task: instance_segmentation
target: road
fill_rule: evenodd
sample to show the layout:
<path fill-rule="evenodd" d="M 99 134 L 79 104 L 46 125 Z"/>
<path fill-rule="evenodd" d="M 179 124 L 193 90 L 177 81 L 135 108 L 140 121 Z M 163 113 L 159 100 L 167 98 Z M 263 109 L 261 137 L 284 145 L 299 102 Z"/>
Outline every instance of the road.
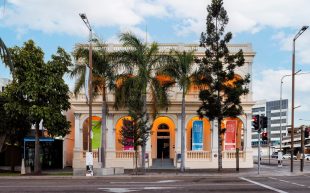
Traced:
<path fill-rule="evenodd" d="M 283 193 L 290 192 L 295 193 L 306 192 L 310 192 L 310 186 L 309 182 L 310 178 L 310 174 L 306 174 L 304 175 L 294 176 L 252 177 L 220 176 L 166 176 L 164 175 L 136 177 L 127 176 L 119 177 L 81 178 L 47 178 L 45 177 L 32 179 L 18 178 L 6 178 L 0 180 L 0 192 L 4 192 L 8 193 L 13 192 L 42 192 L 46 193 L 51 192 L 66 192 L 70 193 L 77 192 L 108 192 L 112 193 L 141 192 L 179 193 L 189 193 L 222 192 L 248 192 L 250 193 L 261 192 L 265 193 L 270 192 L 278 192 Z"/>

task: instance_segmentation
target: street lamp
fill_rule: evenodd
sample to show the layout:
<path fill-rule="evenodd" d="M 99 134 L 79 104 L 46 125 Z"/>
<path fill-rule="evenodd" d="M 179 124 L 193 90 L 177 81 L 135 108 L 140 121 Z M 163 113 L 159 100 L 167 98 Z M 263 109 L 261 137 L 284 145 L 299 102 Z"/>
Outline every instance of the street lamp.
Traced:
<path fill-rule="evenodd" d="M 92 132 L 92 29 L 90 24 L 85 13 L 80 13 L 79 15 L 89 30 L 89 73 L 88 88 L 89 100 L 88 98 L 89 106 L 89 120 L 88 137 L 88 151 L 91 152 L 92 152 L 92 140 L 91 136 Z M 85 92 L 87 92 L 86 90 Z"/>
<path fill-rule="evenodd" d="M 293 164 L 294 144 L 294 101 L 295 77 L 295 42 L 297 39 L 309 26 L 303 26 L 296 35 L 293 40 L 293 45 L 292 62 L 292 96 L 291 119 L 291 172 L 293 172 Z"/>

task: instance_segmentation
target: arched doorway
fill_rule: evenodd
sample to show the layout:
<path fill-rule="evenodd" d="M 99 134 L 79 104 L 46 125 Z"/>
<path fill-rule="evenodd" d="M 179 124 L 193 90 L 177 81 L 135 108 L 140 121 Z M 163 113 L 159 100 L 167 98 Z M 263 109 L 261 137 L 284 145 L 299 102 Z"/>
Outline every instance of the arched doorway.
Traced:
<path fill-rule="evenodd" d="M 120 142 L 121 136 L 120 132 L 123 126 L 123 122 L 125 119 L 130 120 L 131 120 L 131 117 L 129 116 L 125 116 L 121 118 L 116 122 L 115 129 L 116 129 L 115 138 L 115 145 L 116 151 L 120 152 L 121 151 L 129 151 L 133 150 L 133 147 L 129 146 L 124 147 Z"/>
<path fill-rule="evenodd" d="M 96 150 L 101 147 L 101 118 L 102 117 L 94 116 L 92 118 L 92 149 Z M 88 134 L 89 118 L 87 118 L 83 123 L 83 150 L 87 151 L 88 149 Z"/>
<path fill-rule="evenodd" d="M 167 117 L 161 116 L 163 117 L 159 117 L 153 122 L 152 133 L 151 141 L 152 145 L 151 144 L 152 152 L 152 158 L 155 159 L 173 159 L 175 155 L 175 125 L 173 121 L 168 117 Z"/>

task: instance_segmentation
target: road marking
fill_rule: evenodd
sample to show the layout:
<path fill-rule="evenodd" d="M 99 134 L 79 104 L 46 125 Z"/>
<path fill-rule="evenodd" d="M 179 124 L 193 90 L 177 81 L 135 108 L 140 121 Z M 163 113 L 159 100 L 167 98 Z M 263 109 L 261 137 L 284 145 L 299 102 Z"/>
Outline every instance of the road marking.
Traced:
<path fill-rule="evenodd" d="M 269 179 L 278 180 L 277 178 L 269 177 L 268 176 Z"/>
<path fill-rule="evenodd" d="M 144 190 L 156 190 L 171 189 L 175 189 L 178 187 L 144 187 L 142 188 L 98 188 L 99 190 L 103 190 L 107 192 L 117 193 L 121 193 L 132 192 Z"/>
<path fill-rule="evenodd" d="M 139 190 L 127 188 L 97 188 L 103 190 L 107 192 L 118 193 L 123 193 L 130 192 L 139 191 Z"/>
<path fill-rule="evenodd" d="M 277 192 L 282 193 L 289 193 L 287 192 L 286 192 L 282 190 L 275 188 L 272 187 L 258 182 L 253 181 L 249 179 L 242 177 L 238 177 L 241 179 L 249 182 L 263 187 Z"/>
<path fill-rule="evenodd" d="M 292 183 L 289 181 L 283 180 L 279 180 L 279 181 L 287 183 Z"/>
<path fill-rule="evenodd" d="M 298 186 L 304 186 L 306 185 L 295 183 L 290 183 Z"/>
<path fill-rule="evenodd" d="M 166 183 L 171 183 L 180 181 L 182 180 L 160 180 L 162 181 L 150 182 L 125 182 L 127 181 L 121 182 L 109 182 L 112 184 L 125 184 L 123 183 L 128 184 L 151 184 Z"/>

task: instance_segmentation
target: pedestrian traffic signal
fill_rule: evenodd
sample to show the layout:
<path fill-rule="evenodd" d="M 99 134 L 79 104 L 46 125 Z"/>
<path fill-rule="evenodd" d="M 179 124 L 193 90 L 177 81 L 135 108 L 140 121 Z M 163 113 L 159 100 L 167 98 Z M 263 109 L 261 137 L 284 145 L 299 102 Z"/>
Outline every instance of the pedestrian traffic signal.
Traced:
<path fill-rule="evenodd" d="M 268 126 L 268 118 L 266 116 L 262 116 L 261 119 L 262 119 L 262 123 L 261 128 L 267 128 Z"/>
<path fill-rule="evenodd" d="M 259 130 L 260 129 L 259 124 L 259 118 L 260 120 L 259 115 L 254 115 L 252 118 L 252 126 L 253 126 L 255 130 Z"/>
<path fill-rule="evenodd" d="M 268 137 L 267 132 L 263 132 L 262 135 L 262 140 L 264 141 L 268 140 Z"/>

